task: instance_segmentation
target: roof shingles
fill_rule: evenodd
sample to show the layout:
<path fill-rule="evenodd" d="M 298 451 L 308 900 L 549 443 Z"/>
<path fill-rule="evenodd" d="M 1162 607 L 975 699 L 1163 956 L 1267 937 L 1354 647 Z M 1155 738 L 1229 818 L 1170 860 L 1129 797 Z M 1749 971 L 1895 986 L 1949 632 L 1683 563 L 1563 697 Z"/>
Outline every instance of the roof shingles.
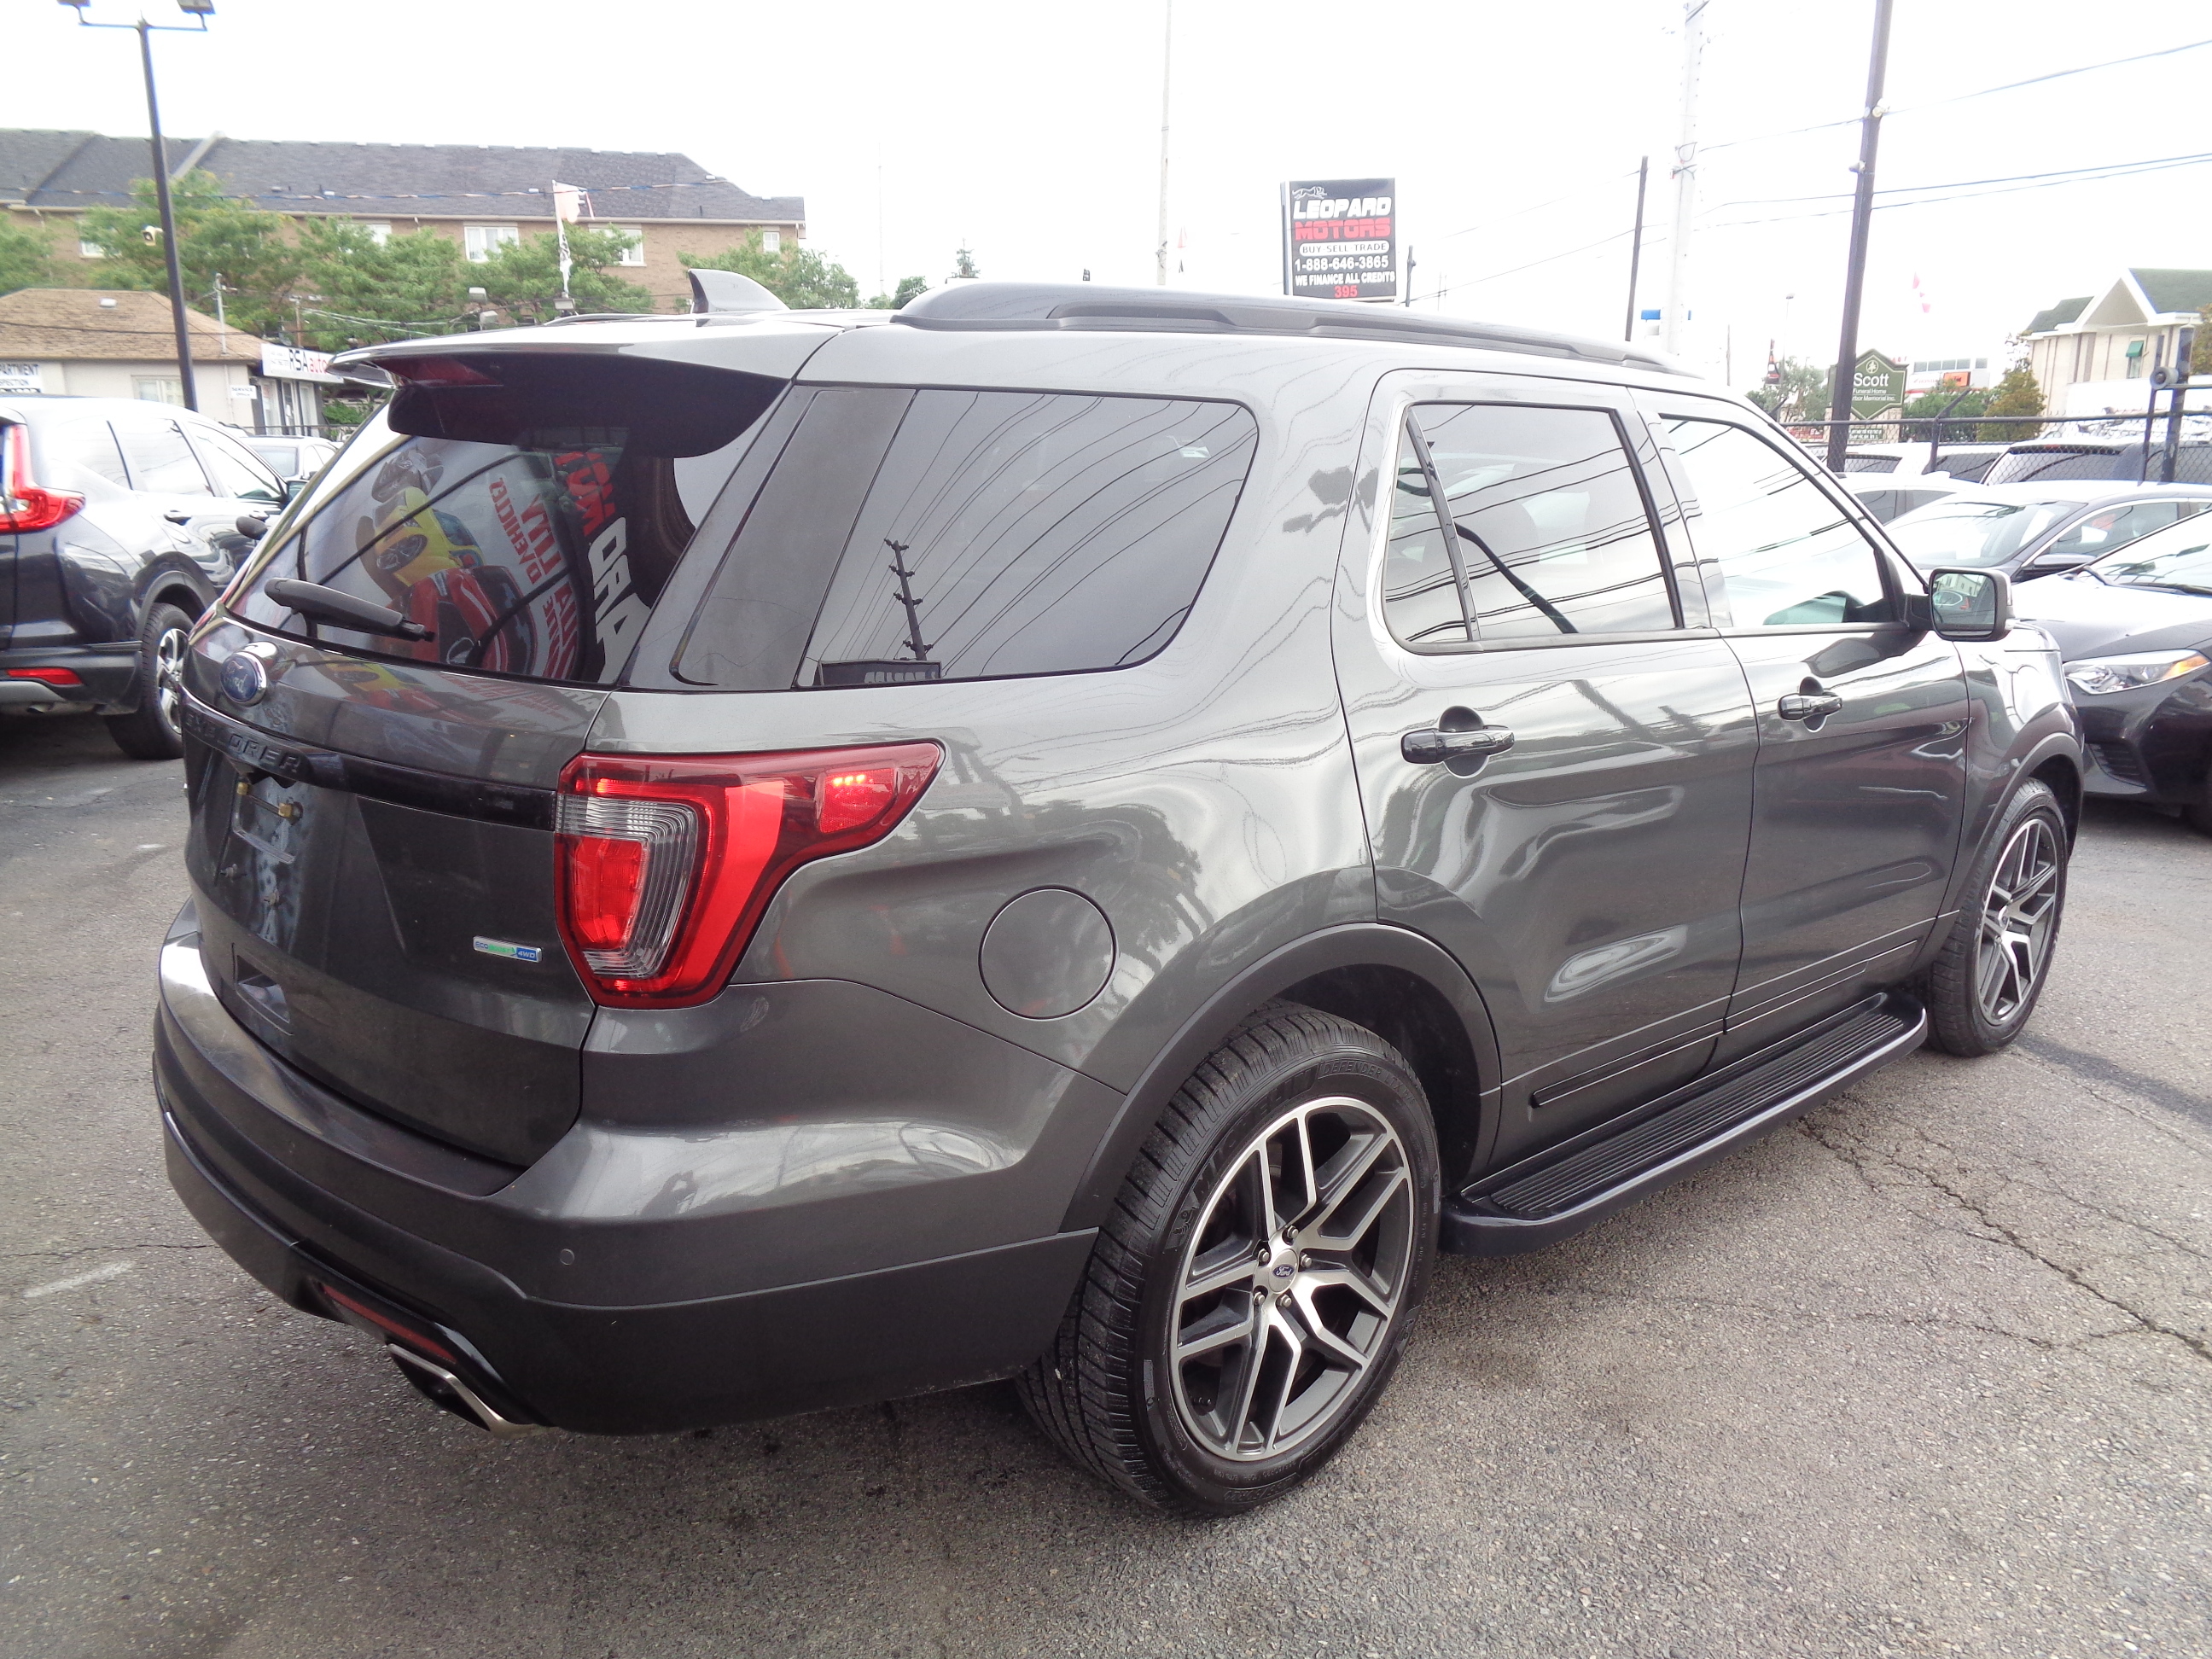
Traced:
<path fill-rule="evenodd" d="M 232 193 L 270 210 L 364 216 L 550 218 L 555 181 L 586 190 L 596 217 L 623 220 L 696 219 L 775 225 L 802 225 L 805 203 L 799 197 L 758 198 L 713 174 L 681 153 L 609 152 L 573 148 L 305 143 L 216 138 L 198 161 Z M 0 130 L 0 199 L 36 209 L 80 209 L 127 200 L 132 181 L 148 174 L 147 141 L 81 133 Z M 167 139 L 173 167 L 191 154 L 198 139 Z"/>
<path fill-rule="evenodd" d="M 0 358 L 25 361 L 157 361 L 174 357 L 174 334 L 167 295 L 152 291 L 28 288 L 0 296 Z M 214 318 L 187 310 L 194 362 L 241 358 L 258 362 L 259 340 L 235 328 L 222 329 Z"/>

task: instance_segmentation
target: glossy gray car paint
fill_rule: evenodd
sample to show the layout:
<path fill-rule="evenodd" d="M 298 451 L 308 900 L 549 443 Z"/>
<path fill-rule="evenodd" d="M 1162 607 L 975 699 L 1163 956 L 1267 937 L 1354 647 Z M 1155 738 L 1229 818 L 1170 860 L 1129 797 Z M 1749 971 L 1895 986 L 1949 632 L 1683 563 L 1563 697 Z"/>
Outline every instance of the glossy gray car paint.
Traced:
<path fill-rule="evenodd" d="M 1749 688 L 1719 629 L 1585 647 L 1393 658 L 1368 615 L 1380 434 L 1412 387 L 1481 385 L 1499 394 L 1605 403 L 1674 388 L 1670 378 L 1471 350 L 1206 335 L 948 334 L 777 319 L 603 325 L 500 338 L 501 349 L 620 349 L 799 376 L 802 385 L 951 385 L 1235 398 L 1261 423 L 1251 479 L 1187 625 L 1151 661 L 1108 673 L 751 694 L 665 690 L 689 564 L 642 638 L 628 689 L 580 690 L 348 658 L 222 621 L 196 640 L 187 684 L 214 708 L 220 662 L 250 639 L 276 647 L 271 695 L 251 715 L 265 729 L 391 763 L 545 789 L 578 751 L 702 755 L 935 738 L 946 763 L 911 815 L 877 846 L 804 867 L 780 890 L 726 992 L 694 1009 L 592 1009 L 548 999 L 527 1034 L 501 1025 L 511 962 L 351 963 L 402 1014 L 566 1048 L 576 1057 L 574 1110 L 550 1143 L 460 1151 L 363 1109 L 271 1060 L 224 994 L 226 922 L 185 919 L 165 969 L 161 1044 L 180 1177 L 241 1200 L 293 1242 L 267 1274 L 299 1296 L 300 1249 L 425 1297 L 550 1419 L 580 1427 L 663 1427 L 1002 1374 L 1041 1346 L 1089 1249 L 1089 1236 L 1170 1093 L 1245 1012 L 1282 994 L 1365 1020 L 1415 1053 L 1444 1129 L 1448 1180 L 1504 1164 L 1695 1070 L 1721 1038 L 1735 982 L 1735 919 L 1720 865 L 1745 848 L 1758 746 Z M 988 928 L 1014 899 L 1044 888 L 1080 894 L 1107 918 L 1115 949 L 1103 988 L 1064 1016 L 1024 1015 L 990 994 L 981 968 Z M 2065 706 L 2039 654 L 1967 647 L 1969 811 L 1985 813 L 2025 769 L 2065 753 Z M 1385 753 L 1471 677 L 1518 689 L 1525 746 L 1492 777 L 1392 783 Z M 879 1311 L 927 1297 L 1013 1297 L 1002 1327 L 919 1345 L 890 1370 L 825 1327 L 822 1285 Z M 1575 878 L 1577 840 L 1638 859 L 1647 834 L 1690 878 L 1680 894 Z M 1709 621 L 1652 431 L 1632 423 L 1692 629 Z M 1515 833 L 1456 882 L 1438 880 L 1472 801 Z M 1684 947 L 1579 973 L 1574 957 L 1679 927 Z M 358 945 L 388 901 L 368 884 L 325 925 Z M 766 460 L 749 453 L 701 536 L 731 529 Z M 1567 769 L 1626 732 L 1631 749 L 1595 792 Z M 496 1099 L 514 1081 L 487 1068 L 460 1085 Z M 376 803 L 312 800 L 311 811 L 376 815 Z M 462 353 L 472 342 L 423 342 L 403 353 Z M 752 1350 L 797 1356 L 779 1378 Z M 1923 935 L 1942 903 L 1915 894 Z M 1884 766 L 1911 748 L 1885 726 Z M 1964 712 L 1952 696 L 1914 731 Z"/>

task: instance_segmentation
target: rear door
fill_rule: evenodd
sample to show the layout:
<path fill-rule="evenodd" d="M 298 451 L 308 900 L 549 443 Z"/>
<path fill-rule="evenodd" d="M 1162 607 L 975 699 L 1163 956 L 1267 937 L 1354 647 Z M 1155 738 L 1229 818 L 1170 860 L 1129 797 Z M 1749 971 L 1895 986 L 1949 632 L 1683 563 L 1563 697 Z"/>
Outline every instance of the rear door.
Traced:
<path fill-rule="evenodd" d="M 471 356 L 471 399 L 408 388 L 284 520 L 228 617 L 198 636 L 187 672 L 187 769 L 195 815 L 189 855 L 210 980 L 232 1014 L 289 1062 L 359 1103 L 463 1148 L 520 1166 L 562 1134 L 576 1113 L 580 1048 L 593 1011 L 557 934 L 552 793 L 626 665 L 639 628 L 751 443 L 784 380 L 744 372 L 541 356 L 523 365 Z M 404 614 L 430 632 L 419 641 L 319 625 L 268 594 L 276 577 L 314 582 Z"/>
<path fill-rule="evenodd" d="M 1960 837 L 1969 703 L 1958 647 L 1904 621 L 1902 564 L 1887 556 L 1790 448 L 1729 407 L 1693 398 L 1654 398 L 1710 602 L 1740 660 L 1758 714 L 1759 748 L 1750 849 L 1742 895 L 1743 963 L 1717 1058 L 1723 1060 L 1850 1002 L 1901 974 L 1935 923 Z"/>
<path fill-rule="evenodd" d="M 1470 971 L 1492 1012 L 1506 1074 L 1500 1158 L 1573 1133 L 1698 1072 L 1721 1030 L 1739 956 L 1737 901 L 1749 830 L 1753 728 L 1742 675 L 1727 645 L 1708 624 L 1692 569 L 1678 568 L 1649 476 L 1656 447 L 1626 398 L 1604 386 L 1503 376 L 1444 381 L 1393 377 L 1368 439 L 1384 457 L 1386 512 L 1346 553 L 1356 605 L 1340 607 L 1336 653 L 1376 867 L 1381 917 L 1435 938 Z"/>

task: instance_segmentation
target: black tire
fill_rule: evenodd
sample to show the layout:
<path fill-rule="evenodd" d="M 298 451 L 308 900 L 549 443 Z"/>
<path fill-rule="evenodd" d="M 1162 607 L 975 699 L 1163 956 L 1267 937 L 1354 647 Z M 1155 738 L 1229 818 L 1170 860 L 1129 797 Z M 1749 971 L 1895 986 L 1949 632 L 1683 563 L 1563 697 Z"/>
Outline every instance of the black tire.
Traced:
<path fill-rule="evenodd" d="M 137 709 L 129 714 L 106 717 L 105 723 L 118 747 L 130 758 L 168 761 L 182 755 L 182 738 L 177 723 L 176 691 L 164 682 L 164 663 L 181 665 L 183 646 L 193 625 L 193 617 L 173 605 L 158 602 L 149 609 L 140 642 Z"/>
<path fill-rule="evenodd" d="M 1370 1031 L 1318 1011 L 1278 1002 L 1260 1009 L 1198 1068 L 1173 1098 L 1126 1180 L 1052 1348 L 1018 1380 L 1022 1400 L 1038 1425 L 1077 1462 L 1147 1503 L 1176 1513 L 1220 1516 L 1246 1510 L 1288 1492 L 1318 1469 L 1358 1426 L 1392 1375 L 1434 1262 L 1439 1201 L 1437 1154 L 1429 1104 L 1416 1074 L 1394 1048 Z"/>
<path fill-rule="evenodd" d="M 2010 1044 L 2026 1026 L 2046 980 L 2063 913 L 2069 841 L 2057 799 L 2047 785 L 2032 779 L 2024 783 L 2004 808 L 1977 858 L 1960 914 L 1923 987 L 1931 1020 L 1931 1042 L 1944 1052 L 1965 1057 L 1985 1056 Z"/>

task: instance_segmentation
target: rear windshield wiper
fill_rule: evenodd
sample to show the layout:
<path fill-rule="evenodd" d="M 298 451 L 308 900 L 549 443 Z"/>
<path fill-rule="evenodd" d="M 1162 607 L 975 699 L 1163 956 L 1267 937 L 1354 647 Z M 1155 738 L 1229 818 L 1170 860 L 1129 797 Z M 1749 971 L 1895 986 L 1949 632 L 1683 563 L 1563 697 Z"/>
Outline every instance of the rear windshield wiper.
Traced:
<path fill-rule="evenodd" d="M 355 632 L 416 641 L 433 639 L 432 630 L 392 610 L 319 584 L 281 578 L 267 581 L 263 591 L 272 599 L 313 622 L 333 624 Z"/>

